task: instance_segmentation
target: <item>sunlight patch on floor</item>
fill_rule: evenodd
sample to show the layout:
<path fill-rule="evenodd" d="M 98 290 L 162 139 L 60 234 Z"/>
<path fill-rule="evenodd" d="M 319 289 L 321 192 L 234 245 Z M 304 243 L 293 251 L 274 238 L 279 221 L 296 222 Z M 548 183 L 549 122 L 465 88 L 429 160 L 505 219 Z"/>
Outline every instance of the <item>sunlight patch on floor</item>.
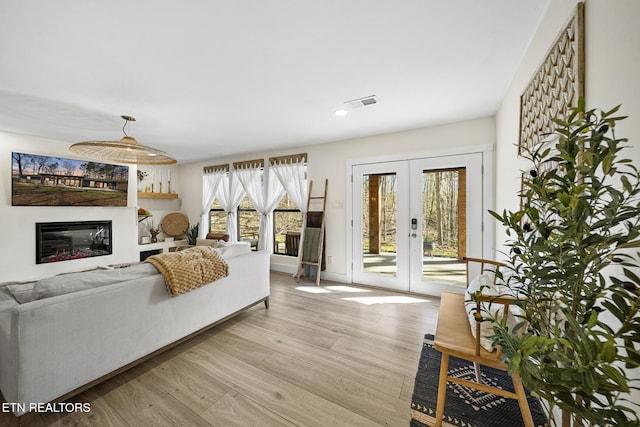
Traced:
<path fill-rule="evenodd" d="M 432 302 L 431 300 L 417 297 L 398 295 L 391 295 L 389 296 L 377 296 L 345 297 L 340 299 L 347 301 L 351 301 L 366 305 L 383 304 L 411 304 Z M 317 294 L 334 293 L 369 293 L 374 291 L 356 287 L 341 285 L 333 285 L 324 287 L 312 286 L 297 286 L 295 289 L 299 291 Z"/>
<path fill-rule="evenodd" d="M 361 293 L 365 293 L 372 292 L 371 290 L 341 285 L 336 285 L 338 286 L 326 286 L 326 289 L 328 289 L 332 291 L 341 292 Z"/>
<path fill-rule="evenodd" d="M 373 291 L 349 286 L 339 285 L 332 286 L 321 287 L 313 286 L 299 286 L 294 289 L 310 293 L 318 293 L 316 294 L 325 293 L 341 292 L 354 293 L 367 293 Z"/>
<path fill-rule="evenodd" d="M 310 293 L 318 293 L 316 294 L 323 293 L 330 293 L 333 291 L 323 288 L 324 287 L 310 286 L 299 286 L 294 289 Z"/>
<path fill-rule="evenodd" d="M 410 304 L 431 302 L 431 300 L 413 297 L 405 296 L 379 296 L 375 297 L 362 297 L 342 298 L 343 300 L 352 301 L 367 305 L 380 304 Z"/>

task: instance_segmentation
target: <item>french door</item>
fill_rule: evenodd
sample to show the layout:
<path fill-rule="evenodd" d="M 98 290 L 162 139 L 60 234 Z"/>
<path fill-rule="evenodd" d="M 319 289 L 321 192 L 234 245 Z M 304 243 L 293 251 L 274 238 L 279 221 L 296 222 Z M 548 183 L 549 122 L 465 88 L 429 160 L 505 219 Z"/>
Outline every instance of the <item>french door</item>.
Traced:
<path fill-rule="evenodd" d="M 352 282 L 404 291 L 436 295 L 447 289 L 463 290 L 466 277 L 463 256 L 482 257 L 483 246 L 482 241 L 483 197 L 482 152 L 448 156 L 353 165 L 352 169 L 353 183 L 353 229 Z"/>

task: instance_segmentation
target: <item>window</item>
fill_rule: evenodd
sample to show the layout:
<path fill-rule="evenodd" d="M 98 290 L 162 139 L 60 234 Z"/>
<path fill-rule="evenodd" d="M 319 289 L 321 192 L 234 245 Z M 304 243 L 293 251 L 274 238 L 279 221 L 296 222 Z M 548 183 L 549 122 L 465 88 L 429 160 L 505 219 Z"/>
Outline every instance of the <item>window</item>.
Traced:
<path fill-rule="evenodd" d="M 219 201 L 216 199 L 212 205 L 210 212 L 210 228 L 209 226 L 210 233 L 221 234 L 226 234 L 227 218 L 227 213 L 223 209 Z"/>
<path fill-rule="evenodd" d="M 286 192 L 279 202 L 272 216 L 272 230 L 268 230 L 267 234 L 273 233 L 273 239 L 274 253 L 293 256 L 297 256 L 300 237 L 302 229 L 303 215 Z M 237 232 L 238 240 L 250 242 L 253 250 L 257 250 L 259 240 L 260 220 L 260 215 L 246 193 L 237 208 Z M 226 233 L 227 216 L 218 200 L 215 200 L 211 207 L 209 215 L 210 227 L 211 232 L 220 233 Z M 289 173 L 290 177 L 286 174 L 282 177 L 276 178 L 275 174 L 271 177 L 275 180 L 281 178 L 295 183 L 306 187 L 306 164 L 302 164 L 303 168 L 297 167 Z M 241 164 L 234 164 L 240 174 Z M 243 162 L 256 164 L 262 161 Z M 301 190 L 300 197 L 304 197 L 305 192 Z M 263 169 L 257 169 L 254 171 L 262 173 Z M 299 191 L 297 187 L 290 191 Z M 283 193 L 277 191 L 278 195 Z"/>
<path fill-rule="evenodd" d="M 252 250 L 257 250 L 257 246 L 259 233 L 259 221 L 260 219 L 259 214 L 247 195 L 245 194 L 238 208 L 238 233 L 240 241 L 247 241 L 251 243 Z"/>
<path fill-rule="evenodd" d="M 259 231 L 259 213 L 255 210 L 254 206 L 246 194 L 245 194 L 237 210 L 238 226 L 238 240 L 251 242 L 252 250 L 257 250 L 257 246 Z M 212 205 L 209 216 L 210 222 L 210 233 L 227 234 L 227 215 L 217 198 Z"/>
<path fill-rule="evenodd" d="M 290 199 L 289 194 L 285 194 L 274 211 L 274 218 L 273 222 L 274 232 L 274 253 L 292 256 L 297 256 L 297 245 L 302 227 L 303 215 L 292 200 Z"/>

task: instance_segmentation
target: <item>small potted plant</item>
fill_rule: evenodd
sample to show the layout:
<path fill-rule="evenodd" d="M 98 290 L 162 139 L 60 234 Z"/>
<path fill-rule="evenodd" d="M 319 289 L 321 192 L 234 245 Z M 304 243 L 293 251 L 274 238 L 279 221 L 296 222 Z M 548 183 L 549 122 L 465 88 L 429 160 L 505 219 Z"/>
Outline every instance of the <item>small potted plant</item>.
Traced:
<path fill-rule="evenodd" d="M 150 228 L 149 232 L 151 235 L 151 241 L 152 243 L 156 243 L 158 241 L 157 237 L 160 232 L 161 232 L 159 228 L 160 227 Z"/>
<path fill-rule="evenodd" d="M 198 236 L 199 234 L 199 223 L 196 223 L 196 224 L 188 228 L 187 235 L 188 244 L 191 245 L 196 245 Z"/>

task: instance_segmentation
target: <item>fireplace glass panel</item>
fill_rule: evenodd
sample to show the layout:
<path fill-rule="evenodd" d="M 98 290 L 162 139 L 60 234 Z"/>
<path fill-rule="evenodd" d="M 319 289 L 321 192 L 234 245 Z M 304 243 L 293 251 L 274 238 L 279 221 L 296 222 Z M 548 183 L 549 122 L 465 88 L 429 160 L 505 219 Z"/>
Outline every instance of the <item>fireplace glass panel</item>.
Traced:
<path fill-rule="evenodd" d="M 64 261 L 82 258 L 101 256 L 112 254 L 112 244 L 111 239 L 112 221 L 78 221 L 76 222 L 62 222 L 36 223 L 36 264 Z"/>

